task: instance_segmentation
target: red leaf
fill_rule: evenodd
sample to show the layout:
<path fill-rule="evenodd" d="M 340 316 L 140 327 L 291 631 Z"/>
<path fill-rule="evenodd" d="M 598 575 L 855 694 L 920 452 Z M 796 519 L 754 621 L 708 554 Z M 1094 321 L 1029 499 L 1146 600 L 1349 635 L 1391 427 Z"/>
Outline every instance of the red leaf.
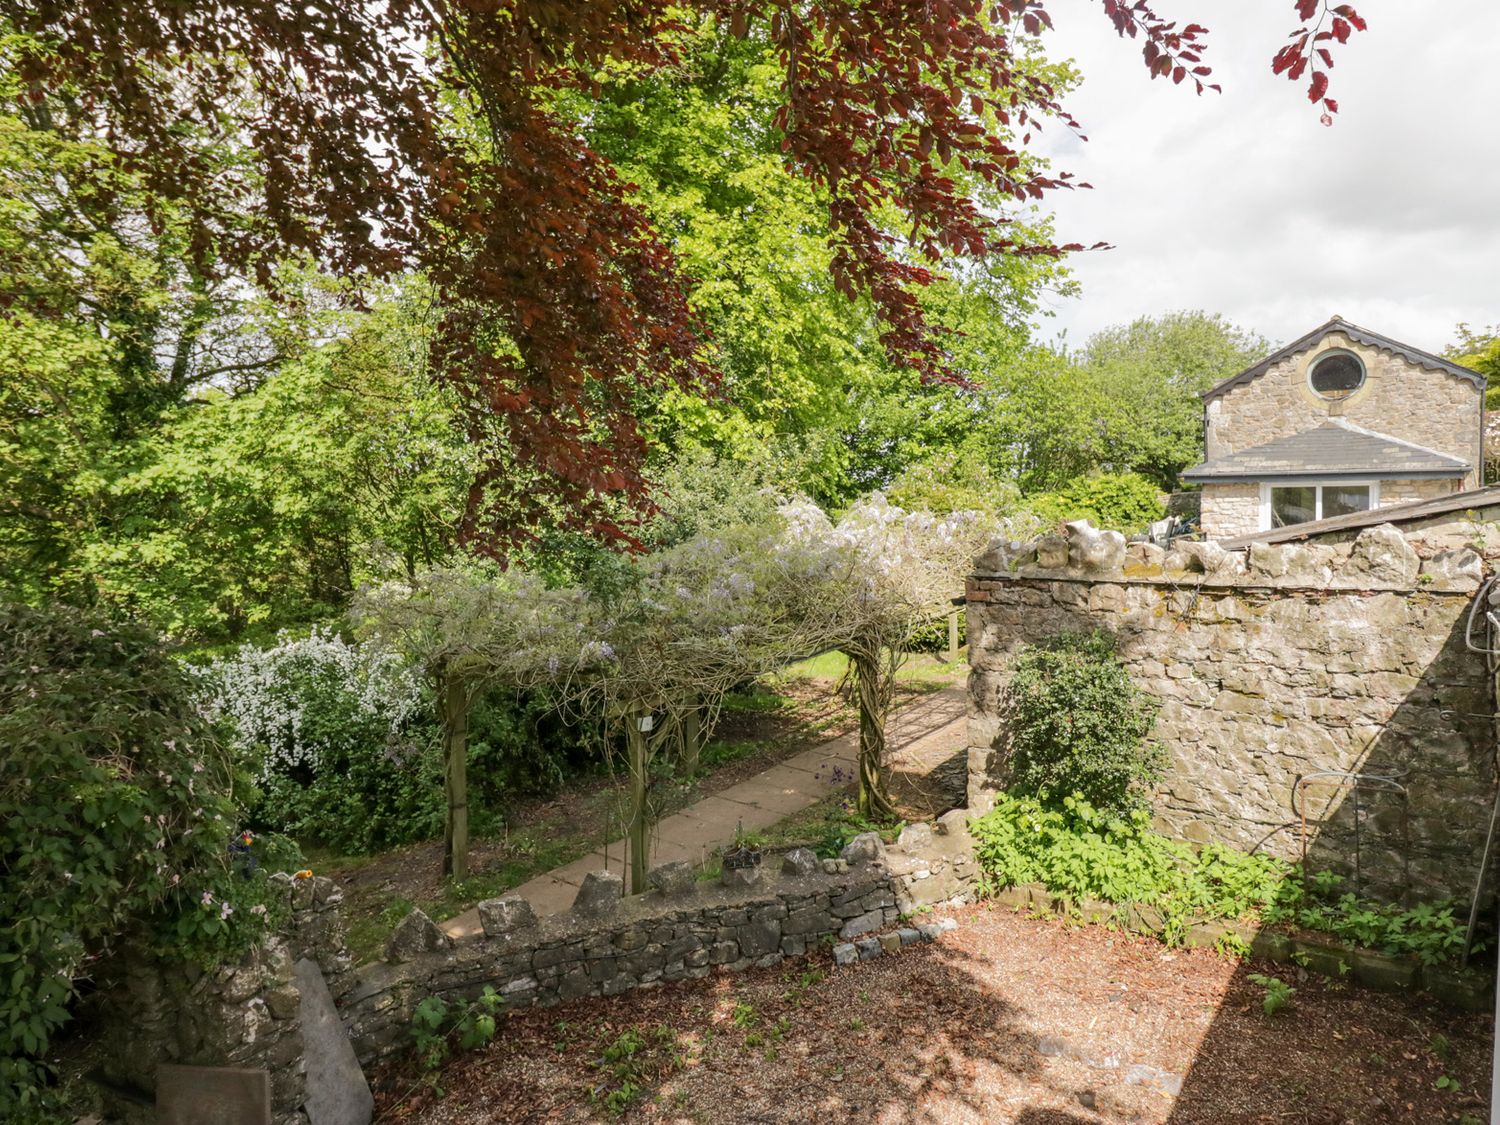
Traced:
<path fill-rule="evenodd" d="M 1328 87 L 1328 78 L 1326 72 L 1319 71 L 1314 73 L 1310 82 L 1308 94 L 1310 101 L 1315 103 L 1323 99 Z"/>

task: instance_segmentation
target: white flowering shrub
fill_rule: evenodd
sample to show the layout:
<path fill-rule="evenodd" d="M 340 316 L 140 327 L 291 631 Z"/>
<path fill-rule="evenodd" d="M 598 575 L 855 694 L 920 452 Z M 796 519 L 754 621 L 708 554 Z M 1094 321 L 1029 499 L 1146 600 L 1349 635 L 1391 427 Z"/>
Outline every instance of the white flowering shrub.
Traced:
<path fill-rule="evenodd" d="M 427 836 L 441 823 L 433 729 L 425 685 L 400 656 L 373 644 L 348 642 L 330 629 L 316 628 L 305 638 L 284 633 L 268 648 L 248 645 L 200 670 L 204 685 L 199 705 L 207 717 L 223 725 L 239 758 L 249 766 L 262 794 L 251 813 L 258 824 L 353 852 Z"/>

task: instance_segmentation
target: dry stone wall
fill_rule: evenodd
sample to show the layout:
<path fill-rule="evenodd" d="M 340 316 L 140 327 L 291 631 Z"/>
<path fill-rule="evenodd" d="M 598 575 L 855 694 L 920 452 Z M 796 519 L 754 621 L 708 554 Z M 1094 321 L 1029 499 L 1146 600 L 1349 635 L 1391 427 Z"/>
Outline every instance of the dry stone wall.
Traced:
<path fill-rule="evenodd" d="M 1066 631 L 1107 629 L 1134 681 L 1161 702 L 1155 736 L 1167 749 L 1171 765 L 1154 801 L 1161 829 L 1195 842 L 1217 841 L 1297 858 L 1306 809 L 1312 866 L 1352 869 L 1358 845 L 1360 872 L 1371 889 L 1419 898 L 1471 894 L 1495 785 L 1494 688 L 1483 657 L 1466 649 L 1464 632 L 1472 598 L 1485 569 L 1485 525 L 1456 519 L 1401 531 L 1387 524 L 1333 541 L 1225 551 L 1212 543 L 1190 543 L 1171 554 L 1078 524 L 1034 544 L 997 544 L 979 558 L 968 588 L 970 653 L 970 804 L 1006 783 L 1007 756 L 1002 699 L 1013 657 L 1020 647 Z M 1361 792 L 1359 800 L 1324 771 L 1391 774 L 1406 794 Z"/>
<path fill-rule="evenodd" d="M 873 833 L 858 838 L 845 849 L 843 862 L 821 861 L 805 848 L 769 858 L 755 873 L 730 872 L 727 884 L 696 881 L 687 864 L 669 864 L 653 872 L 653 891 L 623 898 L 619 876 L 602 872 L 589 876 L 571 912 L 539 919 L 522 897 L 510 896 L 480 905 L 484 933 L 454 941 L 418 911 L 407 916 L 393 936 L 385 960 L 364 966 L 340 1008 L 360 1060 L 366 1064 L 408 1048 L 413 1009 L 429 995 L 462 1001 L 493 986 L 507 1007 L 554 1004 L 589 996 L 608 996 L 672 981 L 773 964 L 834 942 L 861 942 L 922 907 L 971 894 L 977 876 L 965 810 L 953 810 L 934 825 L 910 825 L 889 849 Z"/>
<path fill-rule="evenodd" d="M 287 931 L 254 948 L 237 962 L 206 970 L 188 962 L 165 961 L 137 949 L 124 950 L 100 980 L 99 1048 L 108 1120 L 144 1124 L 157 1120 L 151 1105 L 158 1067 L 164 1063 L 269 1070 L 274 1125 L 309 1125 L 307 1052 L 300 1018 L 302 1003 L 294 966 L 302 960 L 318 964 L 335 1000 L 347 993 L 354 980 L 339 911 L 342 894 L 331 880 L 321 877 L 297 880 L 274 875 L 283 882 L 292 914 Z"/>

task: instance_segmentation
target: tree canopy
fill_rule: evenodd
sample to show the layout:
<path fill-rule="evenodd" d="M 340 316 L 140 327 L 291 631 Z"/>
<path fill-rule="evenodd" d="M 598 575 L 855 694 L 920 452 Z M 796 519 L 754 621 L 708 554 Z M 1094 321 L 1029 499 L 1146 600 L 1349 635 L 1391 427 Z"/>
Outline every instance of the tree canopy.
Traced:
<path fill-rule="evenodd" d="M 678 259 L 624 175 L 587 137 L 567 95 L 596 93 L 612 73 L 651 75 L 681 67 L 696 21 L 710 17 L 737 39 L 765 46 L 779 81 L 753 122 L 815 193 L 829 225 L 827 271 L 835 292 L 869 300 L 874 332 L 891 362 L 933 379 L 952 375 L 949 352 L 920 296 L 944 261 L 1058 254 L 1060 247 L 1016 224 L 1016 210 L 1073 181 L 1025 156 L 1032 131 L 1050 119 L 1070 125 L 1054 81 L 1028 63 L 1024 43 L 1049 23 L 1042 4 L 952 0 L 917 5 L 890 0 L 786 6 L 758 0 L 565 2 L 522 0 L 492 5 L 385 2 L 286 4 L 276 0 L 217 0 L 186 6 L 142 0 L 3 1 L 7 91 L 44 131 L 89 148 L 89 184 L 122 185 L 90 193 L 97 208 L 135 211 L 152 234 L 167 235 L 195 297 L 244 277 L 277 294 L 282 263 L 307 257 L 338 275 L 367 278 L 424 270 L 438 297 L 433 369 L 459 397 L 469 438 L 481 451 L 461 526 L 485 549 L 499 554 L 551 520 L 621 538 L 645 503 L 646 442 L 635 410 L 640 393 L 701 392 L 718 382 Z M 1165 21 L 1143 1 L 1104 0 L 1103 9 L 1120 34 L 1140 39 L 1151 74 L 1204 89 L 1203 26 Z M 1294 0 L 1300 26 L 1273 62 L 1329 114 L 1327 49 L 1364 25 L 1349 6 Z M 21 287 L 3 294 L 7 304 L 44 310 L 47 295 Z"/>

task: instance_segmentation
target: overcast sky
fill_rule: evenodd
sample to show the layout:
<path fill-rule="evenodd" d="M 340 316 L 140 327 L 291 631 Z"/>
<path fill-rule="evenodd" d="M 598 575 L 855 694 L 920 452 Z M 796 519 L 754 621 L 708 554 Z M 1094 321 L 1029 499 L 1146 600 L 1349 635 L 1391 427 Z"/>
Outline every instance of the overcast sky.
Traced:
<path fill-rule="evenodd" d="M 1075 346 L 1101 327 L 1172 309 L 1203 308 L 1285 343 L 1335 315 L 1427 350 L 1440 351 L 1452 341 L 1459 320 L 1475 326 L 1500 322 L 1500 9 L 1494 0 L 1355 0 L 1370 27 L 1337 50 L 1330 91 L 1342 109 L 1328 128 L 1305 97 L 1306 80 L 1295 85 L 1270 73 L 1270 59 L 1296 21 L 1290 0 L 1157 0 L 1159 14 L 1211 28 L 1206 59 L 1225 92 L 1195 96 L 1190 86 L 1148 79 L 1137 42 L 1118 39 L 1097 3 L 1057 0 L 1047 7 L 1057 26 L 1047 53 L 1075 58 L 1086 81 L 1066 102 L 1089 138 L 1084 144 L 1055 127 L 1042 150 L 1094 188 L 1051 195 L 1060 242 L 1110 242 L 1114 249 L 1073 255 L 1071 267 L 1085 290 L 1080 298 L 1050 301 L 1058 315 L 1038 322 L 1043 338 L 1065 331 Z"/>

